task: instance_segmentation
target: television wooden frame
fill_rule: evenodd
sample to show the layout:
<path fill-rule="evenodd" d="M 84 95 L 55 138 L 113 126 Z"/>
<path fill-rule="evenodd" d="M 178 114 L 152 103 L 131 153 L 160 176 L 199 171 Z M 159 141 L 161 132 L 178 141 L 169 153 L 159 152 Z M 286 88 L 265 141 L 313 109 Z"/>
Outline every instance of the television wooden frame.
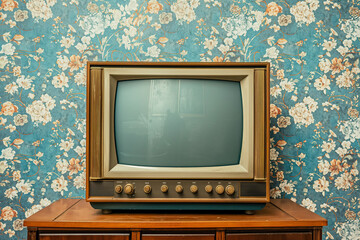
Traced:
<path fill-rule="evenodd" d="M 270 201 L 269 158 L 270 134 L 270 119 L 269 115 L 270 109 L 270 63 L 177 63 L 167 62 L 163 63 L 145 62 L 87 62 L 87 122 L 86 126 L 87 132 L 86 159 L 87 163 L 86 174 L 86 199 L 88 202 L 107 203 L 209 203 L 265 203 Z M 251 182 L 266 183 L 266 193 L 264 196 L 244 197 L 240 199 L 221 199 L 173 198 L 158 198 L 154 199 L 148 198 L 115 198 L 112 196 L 92 196 L 90 193 L 90 182 L 114 180 L 118 178 L 107 178 L 102 176 L 102 165 L 100 160 L 102 152 L 102 141 L 101 136 L 102 114 L 99 114 L 102 110 L 103 89 L 101 81 L 96 81 L 96 79 L 104 79 L 102 68 L 118 68 L 121 67 L 133 67 L 152 68 L 156 67 L 165 68 L 215 68 L 213 67 L 254 69 L 254 135 L 258 139 L 264 144 L 254 144 L 254 176 Z M 97 69 L 92 72 L 91 69 Z M 99 109 L 96 111 L 91 109 Z"/>

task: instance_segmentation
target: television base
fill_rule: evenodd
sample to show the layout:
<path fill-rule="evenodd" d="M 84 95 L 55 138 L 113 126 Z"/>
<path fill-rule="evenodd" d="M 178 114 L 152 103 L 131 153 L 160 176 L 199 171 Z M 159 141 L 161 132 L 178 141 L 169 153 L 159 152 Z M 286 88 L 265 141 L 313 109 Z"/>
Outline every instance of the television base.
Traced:
<path fill-rule="evenodd" d="M 96 209 L 102 209 L 103 213 L 109 213 L 109 211 L 171 211 L 185 211 L 189 210 L 194 211 L 245 211 L 246 214 L 254 214 L 254 210 L 260 210 L 265 207 L 266 203 L 255 203 L 233 204 L 225 204 L 191 203 L 112 203 L 90 202 L 91 206 Z"/>

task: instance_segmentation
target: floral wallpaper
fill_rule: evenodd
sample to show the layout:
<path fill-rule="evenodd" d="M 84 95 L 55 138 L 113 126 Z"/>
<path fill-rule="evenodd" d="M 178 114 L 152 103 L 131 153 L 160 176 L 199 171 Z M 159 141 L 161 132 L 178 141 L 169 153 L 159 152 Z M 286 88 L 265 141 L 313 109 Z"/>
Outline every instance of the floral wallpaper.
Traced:
<path fill-rule="evenodd" d="M 360 157 L 359 74 L 360 1 L 356 0 L 131 0 L 124 1 L 106 0 L 0 0 L 0 201 L 0 239 L 25 239 L 27 234 L 22 221 L 59 198 L 83 198 L 85 190 L 85 150 L 86 62 L 90 60 L 105 61 L 165 61 L 250 62 L 271 61 L 271 197 L 276 198 L 289 198 L 316 213 L 328 219 L 330 225 L 323 229 L 323 239 L 360 239 L 360 186 L 358 161 Z"/>

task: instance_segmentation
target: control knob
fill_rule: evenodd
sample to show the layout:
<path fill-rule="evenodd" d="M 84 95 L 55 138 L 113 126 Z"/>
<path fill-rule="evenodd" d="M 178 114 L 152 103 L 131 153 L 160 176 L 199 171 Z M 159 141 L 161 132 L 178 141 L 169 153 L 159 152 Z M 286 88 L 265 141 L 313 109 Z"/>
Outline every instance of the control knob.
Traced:
<path fill-rule="evenodd" d="M 151 193 L 152 189 L 150 185 L 146 184 L 148 185 L 145 185 L 143 189 L 146 194 L 147 194 Z"/>
<path fill-rule="evenodd" d="M 205 190 L 207 193 L 211 193 L 213 191 L 213 187 L 211 185 L 207 185 L 205 186 Z"/>
<path fill-rule="evenodd" d="M 195 193 L 199 192 L 198 191 L 198 187 L 195 185 L 191 185 L 190 188 L 190 192 Z"/>
<path fill-rule="evenodd" d="M 182 193 L 183 191 L 183 186 L 181 185 L 176 185 L 175 190 L 177 193 Z"/>
<path fill-rule="evenodd" d="M 216 193 L 220 195 L 222 195 L 223 194 L 225 189 L 224 188 L 222 185 L 217 185 L 217 187 L 215 189 Z"/>
<path fill-rule="evenodd" d="M 164 184 L 164 185 L 161 186 L 161 192 L 166 193 L 168 192 L 168 186 Z"/>
<path fill-rule="evenodd" d="M 131 184 L 126 184 L 124 187 L 124 192 L 128 195 L 132 195 L 133 194 L 135 190 L 134 191 L 134 186 Z"/>
<path fill-rule="evenodd" d="M 121 193 L 123 189 L 122 185 L 116 185 L 115 188 L 115 192 L 119 194 Z"/>
<path fill-rule="evenodd" d="M 235 187 L 232 185 L 227 185 L 225 189 L 226 194 L 229 195 L 233 195 L 235 192 Z"/>

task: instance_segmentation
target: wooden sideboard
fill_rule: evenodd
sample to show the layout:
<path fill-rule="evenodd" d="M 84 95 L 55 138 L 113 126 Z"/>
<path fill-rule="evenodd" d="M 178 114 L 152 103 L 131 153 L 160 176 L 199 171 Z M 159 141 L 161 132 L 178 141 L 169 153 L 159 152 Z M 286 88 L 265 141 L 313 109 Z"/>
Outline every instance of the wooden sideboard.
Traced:
<path fill-rule="evenodd" d="M 116 212 L 105 215 L 99 210 L 94 209 L 85 200 L 71 199 L 61 199 L 35 214 L 25 220 L 24 224 L 28 229 L 28 240 L 132 240 L 254 240 L 258 239 L 277 240 L 320 240 L 322 236 L 322 227 L 327 225 L 327 220 L 287 199 L 273 200 L 263 209 L 255 212 L 254 216 L 231 212 L 224 213 L 178 212 L 148 213 L 130 212 Z"/>

